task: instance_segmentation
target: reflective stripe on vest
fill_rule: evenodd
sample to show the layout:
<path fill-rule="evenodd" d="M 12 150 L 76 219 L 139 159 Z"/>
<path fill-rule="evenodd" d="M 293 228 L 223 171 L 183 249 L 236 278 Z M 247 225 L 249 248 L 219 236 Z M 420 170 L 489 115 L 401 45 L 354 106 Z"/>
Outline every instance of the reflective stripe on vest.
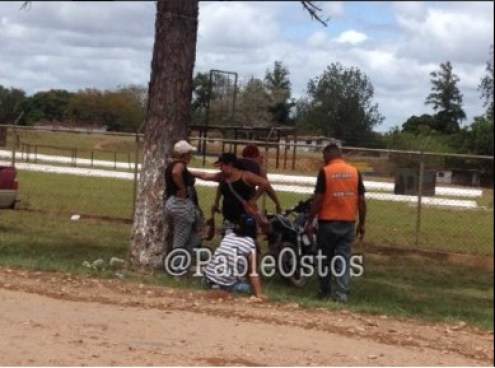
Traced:
<path fill-rule="evenodd" d="M 340 159 L 336 159 L 331 161 L 324 169 L 326 182 L 326 189 L 323 195 L 323 201 L 318 216 L 318 220 L 351 221 L 355 221 L 357 212 L 358 202 L 358 173 L 357 169 Z"/>

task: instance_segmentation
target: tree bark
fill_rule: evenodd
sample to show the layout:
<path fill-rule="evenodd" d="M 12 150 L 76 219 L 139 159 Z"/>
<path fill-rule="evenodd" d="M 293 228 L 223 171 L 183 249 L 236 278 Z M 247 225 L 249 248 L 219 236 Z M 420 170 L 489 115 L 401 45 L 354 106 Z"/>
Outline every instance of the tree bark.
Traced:
<path fill-rule="evenodd" d="M 137 192 L 135 211 L 131 235 L 130 258 L 131 263 L 151 268 L 160 268 L 165 254 L 165 237 L 168 230 L 163 217 L 164 200 L 163 195 L 165 188 L 164 172 L 175 141 L 186 138 L 190 119 L 190 108 L 193 86 L 193 71 L 197 38 L 198 0 L 158 0 L 155 24 L 155 36 L 148 96 L 148 106 L 144 139 L 144 154 Z"/>

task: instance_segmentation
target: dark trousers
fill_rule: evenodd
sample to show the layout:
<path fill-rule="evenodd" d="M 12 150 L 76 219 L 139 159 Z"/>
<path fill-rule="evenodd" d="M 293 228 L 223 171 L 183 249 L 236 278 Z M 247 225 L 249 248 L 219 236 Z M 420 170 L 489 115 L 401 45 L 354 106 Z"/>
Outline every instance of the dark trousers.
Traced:
<path fill-rule="evenodd" d="M 317 234 L 317 243 L 318 249 L 324 257 L 323 266 L 323 274 L 319 275 L 319 293 L 323 296 L 331 296 L 331 284 L 332 276 L 334 276 L 336 287 L 334 297 L 341 300 L 347 300 L 347 295 L 349 290 L 351 246 L 355 235 L 355 222 L 334 221 L 329 222 L 319 222 Z"/>

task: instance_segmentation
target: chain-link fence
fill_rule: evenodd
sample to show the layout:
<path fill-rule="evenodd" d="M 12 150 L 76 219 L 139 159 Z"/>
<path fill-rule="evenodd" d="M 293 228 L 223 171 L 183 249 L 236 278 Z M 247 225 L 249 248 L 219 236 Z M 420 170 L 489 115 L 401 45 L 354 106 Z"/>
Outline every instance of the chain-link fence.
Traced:
<path fill-rule="evenodd" d="M 430 249 L 479 254 L 493 254 L 493 157 L 466 155 L 439 154 L 343 147 L 344 158 L 361 171 L 365 185 L 368 209 L 366 241 L 371 244 Z M 47 211 L 66 214 L 85 214 L 102 217 L 132 219 L 136 184 L 141 158 L 139 136 L 128 134 L 112 134 L 104 132 L 74 132 L 4 127 L 6 138 L 0 148 L 0 166 L 15 163 L 18 172 L 20 209 Z M 301 144 L 258 140 L 253 142 L 258 145 L 264 157 L 265 168 L 284 208 L 290 207 L 313 194 L 317 173 L 323 164 L 321 150 L 326 142 L 308 142 Z M 207 138 L 189 137 L 192 143 L 203 149 L 190 164 L 191 169 L 216 170 L 212 165 L 219 153 L 229 151 L 239 155 L 247 140 L 227 140 L 216 137 Z M 207 212 L 214 200 L 216 184 L 198 180 L 197 187 L 202 208 Z M 260 203 L 268 212 L 275 211 L 270 199 L 263 198 Z"/>

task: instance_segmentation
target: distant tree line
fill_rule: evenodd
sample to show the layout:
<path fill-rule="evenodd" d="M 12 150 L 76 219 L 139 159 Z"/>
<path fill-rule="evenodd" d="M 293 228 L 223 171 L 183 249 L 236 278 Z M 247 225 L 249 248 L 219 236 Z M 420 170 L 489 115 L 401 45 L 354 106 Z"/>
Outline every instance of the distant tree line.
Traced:
<path fill-rule="evenodd" d="M 111 131 L 135 132 L 145 119 L 147 88 L 132 85 L 110 90 L 86 89 L 75 92 L 70 92 L 66 90 L 54 89 L 38 92 L 31 96 L 27 97 L 25 91 L 14 88 L 6 88 L 0 85 L 0 124 L 11 124 L 21 115 L 18 125 L 51 124 L 60 124 L 66 126 L 85 126 L 98 127 L 105 126 Z"/>
<path fill-rule="evenodd" d="M 485 74 L 480 80 L 479 91 L 486 110 L 467 124 L 462 124 L 466 117 L 463 107 L 463 96 L 458 87 L 459 78 L 454 72 L 450 62 L 441 63 L 439 69 L 430 73 L 432 87 L 425 100 L 425 105 L 431 105 L 435 114 L 413 115 L 386 133 L 378 133 L 373 130 L 385 120 L 380 113 L 378 104 L 373 102 L 374 90 L 371 80 L 358 68 L 344 66 L 339 63 L 332 63 L 319 75 L 308 81 L 306 95 L 296 100 L 292 95 L 289 69 L 280 61 L 275 61 L 271 69 L 267 69 L 263 79 L 253 77 L 236 85 L 230 76 L 219 74 L 211 81 L 209 73 L 197 73 L 193 80 L 192 125 L 204 124 L 208 120 L 209 125 L 278 126 L 290 126 L 305 134 L 322 135 L 340 139 L 348 146 L 434 151 L 493 155 L 493 48 L 492 44 Z M 31 125 L 37 123 L 62 123 L 66 125 L 91 126 L 106 126 L 109 130 L 134 132 L 145 119 L 147 89 L 143 86 L 126 86 L 111 90 L 86 89 L 75 92 L 63 90 L 40 91 L 29 97 L 20 89 L 0 86 L 0 123 L 10 124 L 24 111 L 20 124 Z"/>

